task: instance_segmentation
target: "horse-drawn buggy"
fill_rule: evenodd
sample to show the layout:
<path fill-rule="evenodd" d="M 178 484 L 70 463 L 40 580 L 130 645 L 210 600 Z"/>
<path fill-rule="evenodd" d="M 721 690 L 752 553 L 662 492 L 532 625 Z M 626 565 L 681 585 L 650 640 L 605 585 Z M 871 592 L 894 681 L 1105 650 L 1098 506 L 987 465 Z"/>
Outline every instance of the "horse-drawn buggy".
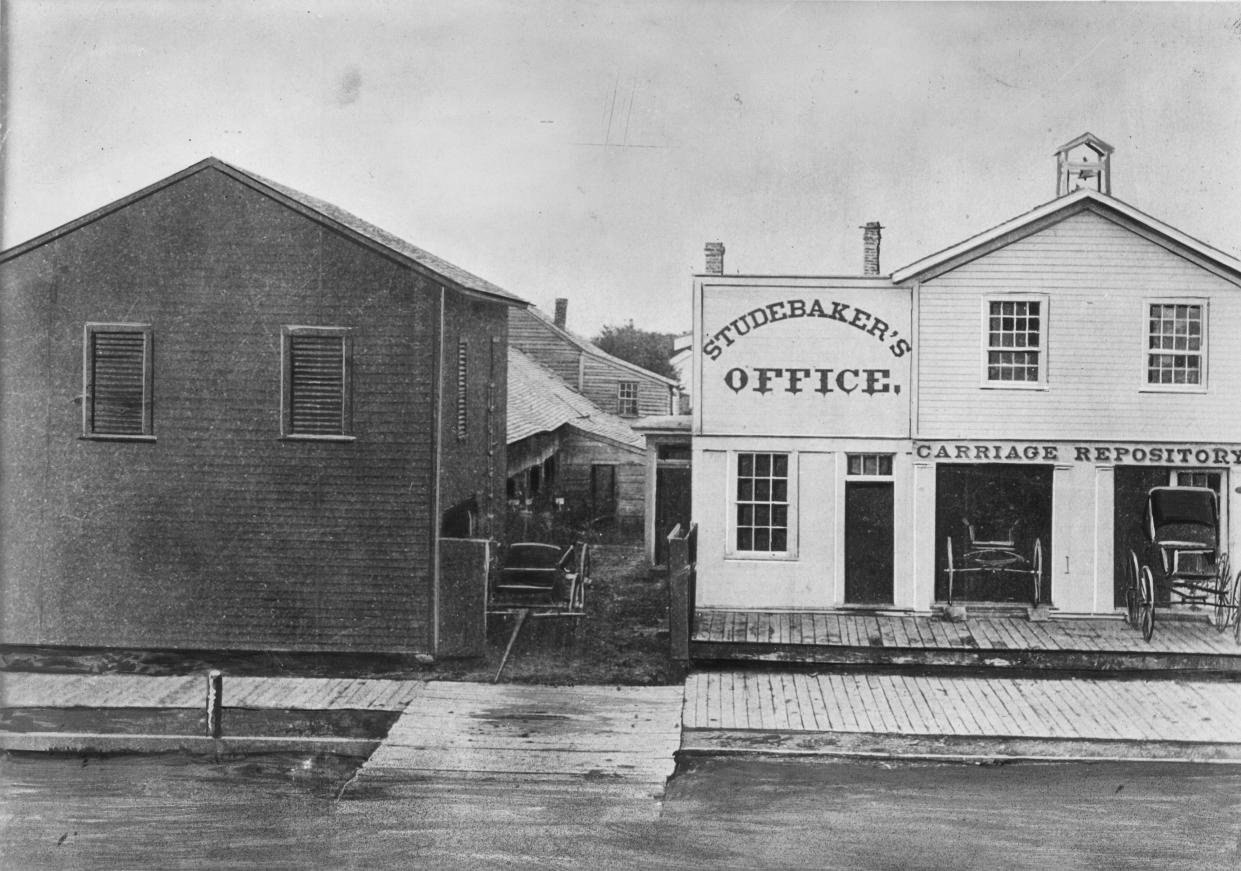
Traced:
<path fill-rule="evenodd" d="M 964 547 L 954 548 L 953 536 L 947 536 L 946 549 L 947 601 L 950 606 L 953 602 L 954 589 L 961 582 L 980 577 L 1009 584 L 1025 585 L 1031 596 L 1031 604 L 1039 605 L 1042 595 L 1044 554 L 1041 539 L 1036 537 L 1024 553 L 1019 540 L 1017 523 L 1011 524 L 1004 531 L 990 535 L 980 535 L 976 524 L 967 519 L 962 520 L 965 530 Z"/>
<path fill-rule="evenodd" d="M 1201 487 L 1168 486 L 1152 488 L 1148 493 L 1144 519 L 1146 542 L 1143 555 L 1130 550 L 1125 596 L 1127 621 L 1141 632 L 1147 641 L 1153 636 L 1156 605 L 1174 605 L 1213 611 L 1213 623 L 1221 633 L 1231 625 L 1236 641 L 1241 644 L 1241 592 L 1238 588 L 1238 579 L 1231 577 L 1228 554 L 1221 548 L 1217 496 L 1213 490 Z"/>

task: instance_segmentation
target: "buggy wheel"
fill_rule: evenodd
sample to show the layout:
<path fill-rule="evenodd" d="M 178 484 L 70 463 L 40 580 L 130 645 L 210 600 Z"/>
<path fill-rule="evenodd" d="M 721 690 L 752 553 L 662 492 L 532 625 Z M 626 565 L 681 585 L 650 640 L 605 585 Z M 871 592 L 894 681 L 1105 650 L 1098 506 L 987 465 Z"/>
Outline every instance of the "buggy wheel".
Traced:
<path fill-rule="evenodd" d="M 1231 603 L 1230 614 L 1234 629 L 1234 639 L 1236 643 L 1241 644 L 1241 573 L 1240 571 L 1231 586 L 1230 605 Z"/>
<path fill-rule="evenodd" d="M 1155 620 L 1154 607 L 1154 584 L 1152 572 L 1149 567 L 1143 566 L 1141 572 L 1141 584 L 1140 588 L 1141 600 L 1139 611 L 1139 622 L 1144 640 L 1149 641 L 1153 634 Z"/>
<path fill-rule="evenodd" d="M 1227 628 L 1232 614 L 1230 607 L 1231 589 L 1231 579 L 1229 569 L 1229 558 L 1226 553 L 1219 555 L 1216 564 L 1216 579 L 1214 621 L 1216 630 L 1221 633 Z"/>
<path fill-rule="evenodd" d="M 946 540 L 946 563 L 947 585 L 947 603 L 951 606 L 953 599 L 953 592 L 955 569 L 954 565 L 953 546 L 952 537 L 948 536 Z"/>
<path fill-rule="evenodd" d="M 1041 588 L 1043 573 L 1043 547 L 1040 539 L 1036 538 L 1034 546 L 1032 561 L 1033 593 L 1034 594 L 1033 603 L 1036 607 L 1041 603 Z"/>
<path fill-rule="evenodd" d="M 1139 626 L 1140 582 L 1140 567 L 1136 551 L 1130 550 L 1128 570 L 1128 583 L 1126 587 L 1126 603 L 1127 609 L 1126 618 L 1129 625 L 1135 629 Z"/>

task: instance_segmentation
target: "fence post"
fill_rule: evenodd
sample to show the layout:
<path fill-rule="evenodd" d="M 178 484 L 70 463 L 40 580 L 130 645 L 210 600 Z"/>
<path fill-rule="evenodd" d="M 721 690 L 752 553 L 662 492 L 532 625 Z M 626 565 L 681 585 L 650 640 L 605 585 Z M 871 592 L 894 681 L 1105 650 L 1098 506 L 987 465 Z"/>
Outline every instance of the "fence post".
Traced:
<path fill-rule="evenodd" d="M 693 567 L 690 557 L 689 536 L 682 534 L 679 523 L 668 535 L 668 555 L 669 629 L 670 657 L 676 661 L 688 661 L 690 633 L 692 616 L 692 606 L 690 598 Z"/>
<path fill-rule="evenodd" d="M 222 672 L 218 670 L 211 670 L 207 677 L 207 694 L 206 707 L 207 721 L 206 730 L 209 737 L 217 739 L 222 737 Z"/>

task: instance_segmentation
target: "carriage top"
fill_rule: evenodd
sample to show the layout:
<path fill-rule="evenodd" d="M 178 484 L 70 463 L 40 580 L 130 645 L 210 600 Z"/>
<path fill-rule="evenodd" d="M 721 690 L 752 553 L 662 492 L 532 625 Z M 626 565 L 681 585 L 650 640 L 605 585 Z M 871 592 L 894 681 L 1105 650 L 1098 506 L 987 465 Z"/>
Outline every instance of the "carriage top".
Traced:
<path fill-rule="evenodd" d="M 1150 541 L 1158 545 L 1215 549 L 1218 544 L 1218 514 L 1217 497 L 1212 489 L 1198 487 L 1169 486 L 1152 488 L 1149 492 L 1146 512 L 1147 534 Z"/>

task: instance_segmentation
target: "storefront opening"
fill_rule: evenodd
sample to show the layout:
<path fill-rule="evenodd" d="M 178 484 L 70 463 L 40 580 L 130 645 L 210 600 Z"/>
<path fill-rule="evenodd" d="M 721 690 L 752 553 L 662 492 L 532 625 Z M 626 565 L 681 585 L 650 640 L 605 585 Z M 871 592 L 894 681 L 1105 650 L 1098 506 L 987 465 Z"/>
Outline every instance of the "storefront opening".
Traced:
<path fill-rule="evenodd" d="M 1051 580 L 1053 467 L 1048 465 L 986 464 L 940 464 L 936 471 L 936 600 L 948 600 L 949 541 L 955 570 L 952 597 L 956 601 L 1033 603 L 1035 596 L 1034 576 L 1039 565 L 1039 602 L 1052 602 Z"/>

